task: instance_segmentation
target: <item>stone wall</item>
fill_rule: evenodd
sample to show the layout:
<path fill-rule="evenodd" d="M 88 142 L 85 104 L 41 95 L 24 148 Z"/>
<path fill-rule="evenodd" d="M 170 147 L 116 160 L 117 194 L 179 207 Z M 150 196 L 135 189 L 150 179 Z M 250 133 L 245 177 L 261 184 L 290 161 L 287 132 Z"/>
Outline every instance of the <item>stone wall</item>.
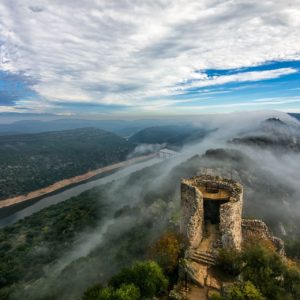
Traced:
<path fill-rule="evenodd" d="M 242 226 L 241 228 L 242 220 L 242 194 L 240 194 L 240 201 L 232 202 L 228 202 L 222 205 L 220 209 L 220 222 L 219 229 L 221 233 L 221 238 L 223 248 L 234 248 L 240 251 L 242 240 Z"/>
<path fill-rule="evenodd" d="M 241 195 L 243 189 L 242 188 L 241 184 L 231 179 L 223 178 L 219 176 L 205 175 L 200 175 L 188 179 L 182 180 L 186 183 L 190 184 L 190 185 L 199 187 L 212 183 L 218 188 L 227 191 L 229 191 L 231 197 L 230 201 L 239 201 L 240 199 L 240 193 Z"/>
<path fill-rule="evenodd" d="M 240 184 L 232 180 L 210 175 L 202 175 L 182 180 L 181 187 L 181 211 L 182 215 L 181 220 L 181 232 L 185 240 L 187 247 L 197 248 L 201 242 L 204 230 L 204 219 L 203 196 L 201 189 L 202 189 L 211 184 L 216 188 L 229 192 L 228 202 L 220 206 L 220 222 L 219 229 L 221 233 L 222 247 L 241 249 L 242 233 L 241 229 L 243 197 L 243 190 Z M 215 202 L 219 200 L 211 200 Z"/>
<path fill-rule="evenodd" d="M 203 235 L 204 216 L 203 205 L 203 199 L 198 189 L 188 184 L 183 181 L 181 184 L 181 232 L 184 238 L 187 247 L 196 248 L 200 243 L 202 239 Z"/>

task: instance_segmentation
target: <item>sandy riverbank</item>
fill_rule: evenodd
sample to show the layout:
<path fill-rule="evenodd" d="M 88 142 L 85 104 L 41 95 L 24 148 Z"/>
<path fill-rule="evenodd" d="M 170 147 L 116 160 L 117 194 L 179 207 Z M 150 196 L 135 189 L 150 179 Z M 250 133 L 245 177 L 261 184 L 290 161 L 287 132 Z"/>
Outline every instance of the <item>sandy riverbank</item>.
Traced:
<path fill-rule="evenodd" d="M 142 156 L 138 157 L 121 162 L 104 167 L 91 171 L 81 175 L 75 176 L 71 178 L 62 180 L 55 183 L 47 187 L 36 190 L 26 194 L 2 200 L 0 200 L 0 208 L 8 207 L 9 206 L 40 197 L 45 196 L 49 194 L 72 185 L 88 180 L 94 177 L 104 173 L 113 171 L 133 164 L 146 160 L 153 158 L 157 155 L 155 153 L 150 155 Z"/>

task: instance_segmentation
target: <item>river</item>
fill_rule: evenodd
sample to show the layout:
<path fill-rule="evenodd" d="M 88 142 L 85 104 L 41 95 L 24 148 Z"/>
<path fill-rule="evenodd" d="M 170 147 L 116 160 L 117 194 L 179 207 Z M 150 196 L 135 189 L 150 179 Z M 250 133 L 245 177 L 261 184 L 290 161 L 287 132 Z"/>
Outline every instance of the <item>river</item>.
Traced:
<path fill-rule="evenodd" d="M 54 204 L 64 201 L 70 198 L 78 195 L 94 187 L 112 182 L 112 181 L 120 179 L 128 175 L 140 170 L 158 163 L 163 160 L 159 158 L 152 158 L 152 159 L 138 163 L 127 166 L 118 170 L 113 173 L 106 176 L 77 185 L 56 193 L 52 195 L 46 196 L 38 200 L 32 200 L 28 201 L 8 207 L 0 209 L 0 227 L 2 227 L 15 223 L 15 222 L 43 209 Z"/>

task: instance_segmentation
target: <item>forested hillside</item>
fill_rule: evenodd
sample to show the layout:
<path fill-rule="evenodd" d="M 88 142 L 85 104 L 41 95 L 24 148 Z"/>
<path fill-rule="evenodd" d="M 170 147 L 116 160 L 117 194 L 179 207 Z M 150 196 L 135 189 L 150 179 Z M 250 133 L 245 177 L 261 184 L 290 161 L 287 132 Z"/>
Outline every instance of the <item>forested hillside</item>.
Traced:
<path fill-rule="evenodd" d="M 300 152 L 300 145 L 299 124 L 289 124 L 285 122 L 278 118 L 269 118 L 260 123 L 257 127 L 247 132 L 243 132 L 240 136 L 231 140 L 232 143 L 258 147 L 267 149 L 268 148 L 273 150 L 271 151 L 287 151 Z"/>
<path fill-rule="evenodd" d="M 166 126 L 158 126 L 146 128 L 138 132 L 131 137 L 130 137 L 129 141 L 136 143 L 157 144 L 164 144 L 177 146 L 181 146 L 186 143 L 202 139 L 208 134 L 208 131 L 200 128 L 189 125 L 170 125 Z"/>
<path fill-rule="evenodd" d="M 134 146 L 123 138 L 109 132 L 93 128 L 85 128 L 72 130 L 32 134 L 14 135 L 0 136 L 0 200 L 17 195 L 26 193 L 49 185 L 57 181 L 75 176 L 97 168 L 124 160 L 134 147 Z"/>
<path fill-rule="evenodd" d="M 282 223 L 287 234 L 285 240 L 291 239 L 286 253 L 296 259 L 300 258 L 296 248 L 299 235 L 299 218 L 297 214 L 282 215 L 288 197 L 291 206 L 293 202 L 293 191 L 271 172 L 240 151 L 225 149 L 214 149 L 208 151 L 202 156 L 195 156 L 179 165 L 166 161 L 145 169 L 115 182 L 98 187 L 57 205 L 54 205 L 0 230 L 0 254 L 2 258 L 0 268 L 0 299 L 28 299 L 32 300 L 61 299 L 79 299 L 87 287 L 98 283 L 103 284 L 123 267 L 130 266 L 133 261 L 149 258 L 149 250 L 154 241 L 167 231 L 178 230 L 180 210 L 180 179 L 195 175 L 204 168 L 214 169 L 219 174 L 226 177 L 233 176 L 244 185 L 245 198 L 244 217 L 251 216 L 265 220 L 273 231 L 277 233 L 278 224 Z"/>

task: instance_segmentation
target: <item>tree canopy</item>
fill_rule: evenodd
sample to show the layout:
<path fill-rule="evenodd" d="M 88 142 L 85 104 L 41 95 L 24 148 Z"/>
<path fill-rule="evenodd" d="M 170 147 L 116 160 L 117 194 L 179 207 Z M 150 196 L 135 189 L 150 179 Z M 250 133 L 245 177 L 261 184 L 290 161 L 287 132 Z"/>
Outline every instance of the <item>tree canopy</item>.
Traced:
<path fill-rule="evenodd" d="M 99 285 L 95 285 L 87 289 L 83 295 L 82 300 L 130 300 L 149 299 L 162 294 L 166 291 L 168 285 L 168 281 L 159 265 L 153 261 L 142 261 L 134 263 L 131 267 L 122 269 L 119 273 L 112 277 L 107 287 L 103 288 Z"/>
<path fill-rule="evenodd" d="M 243 280 L 230 288 L 221 296 L 215 296 L 215 299 L 226 300 L 260 300 L 264 299 L 273 300 L 296 300 L 300 299 L 300 273 L 298 269 L 292 268 L 285 263 L 279 255 L 264 248 L 259 246 L 247 248 L 243 253 L 236 256 L 236 260 L 234 259 L 235 255 L 235 252 L 230 250 L 221 250 L 219 257 L 219 268 L 228 275 L 239 275 L 239 278 Z"/>

